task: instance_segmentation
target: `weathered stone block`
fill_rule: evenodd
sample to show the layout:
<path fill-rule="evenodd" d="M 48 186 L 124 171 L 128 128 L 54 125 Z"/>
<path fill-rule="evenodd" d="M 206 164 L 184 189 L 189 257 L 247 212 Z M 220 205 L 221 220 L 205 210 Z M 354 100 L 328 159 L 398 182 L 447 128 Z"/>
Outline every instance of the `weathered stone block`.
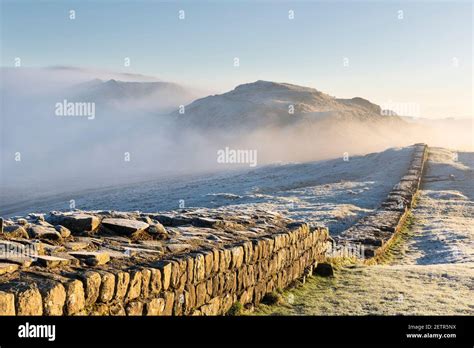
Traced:
<path fill-rule="evenodd" d="M 16 309 L 17 315 L 22 316 L 28 316 L 43 315 L 43 304 L 41 294 L 39 290 L 35 286 L 31 286 L 24 289 L 19 290 L 16 296 Z"/>
<path fill-rule="evenodd" d="M 172 262 L 172 268 L 171 283 L 172 287 L 181 291 L 183 290 L 187 280 L 187 260 L 184 258 L 179 258 L 177 259 L 173 259 Z"/>
<path fill-rule="evenodd" d="M 186 272 L 187 276 L 186 283 L 188 284 L 192 284 L 194 280 L 194 258 L 192 257 L 187 257 L 186 260 L 187 263 L 186 268 Z"/>
<path fill-rule="evenodd" d="M 259 244 L 259 240 L 257 239 L 253 240 L 252 241 L 252 248 L 253 246 L 252 255 L 252 259 L 251 263 L 254 264 L 259 260 L 260 256 L 260 252 L 261 244 Z"/>
<path fill-rule="evenodd" d="M 246 264 L 250 264 L 252 259 L 252 254 L 253 248 L 252 243 L 251 241 L 247 241 L 242 244 L 242 245 L 244 252 L 244 261 L 242 261 Z"/>
<path fill-rule="evenodd" d="M 236 295 L 232 294 L 225 294 L 227 295 L 223 296 L 221 304 L 221 311 L 222 313 L 226 313 L 229 311 L 233 304 L 237 299 Z"/>
<path fill-rule="evenodd" d="M 142 282 L 141 289 L 142 295 L 145 299 L 146 298 L 149 296 L 150 291 L 151 271 L 152 270 L 148 269 L 144 268 L 146 269 L 142 269 Z"/>
<path fill-rule="evenodd" d="M 120 303 L 115 303 L 110 306 L 110 315 L 113 316 L 125 316 L 126 314 L 126 312 L 124 308 L 122 303 L 118 302 Z"/>
<path fill-rule="evenodd" d="M 72 280 L 67 282 L 65 287 L 66 289 L 66 313 L 69 315 L 73 315 L 79 313 L 84 309 L 85 305 L 85 295 L 83 283 L 79 280 Z"/>
<path fill-rule="evenodd" d="M 215 273 L 219 272 L 220 262 L 219 256 L 220 254 L 218 249 L 214 249 L 212 250 L 213 256 L 213 273 Z"/>
<path fill-rule="evenodd" d="M 63 258 L 54 256 L 44 255 L 37 255 L 36 258 L 35 264 L 38 265 L 48 268 L 52 268 L 69 265 L 70 261 L 71 260 Z"/>
<path fill-rule="evenodd" d="M 141 292 L 142 278 L 142 274 L 141 270 L 132 270 L 130 273 L 130 283 L 128 291 L 126 296 L 126 300 L 129 301 L 135 299 L 139 297 Z"/>
<path fill-rule="evenodd" d="M 116 282 L 115 277 L 112 273 L 108 272 L 100 271 L 99 273 L 101 276 L 101 284 L 99 294 L 99 301 L 105 303 L 106 303 L 112 300 L 114 296 L 115 288 L 115 284 Z"/>
<path fill-rule="evenodd" d="M 90 315 L 93 316 L 106 316 L 110 315 L 110 308 L 107 304 L 101 303 L 96 303 L 91 310 Z"/>
<path fill-rule="evenodd" d="M 152 294 L 157 294 L 161 291 L 162 287 L 162 284 L 161 273 L 160 269 L 153 268 L 149 270 L 151 271 L 150 285 L 150 289 Z"/>
<path fill-rule="evenodd" d="M 100 221 L 97 217 L 90 215 L 85 214 L 67 213 L 61 213 L 57 214 L 53 214 L 47 217 L 47 221 L 55 225 L 61 225 L 67 228 L 74 233 L 83 232 L 91 232 L 96 230 L 100 223 Z"/>
<path fill-rule="evenodd" d="M 213 281 L 212 277 L 210 278 L 206 281 L 207 297 L 210 298 L 212 297 L 213 287 Z"/>
<path fill-rule="evenodd" d="M 0 275 L 6 274 L 8 273 L 12 273 L 19 269 L 20 265 L 19 264 L 7 263 L 0 262 Z"/>
<path fill-rule="evenodd" d="M 163 315 L 167 316 L 171 316 L 173 314 L 174 302 L 174 297 L 175 297 L 174 293 L 170 291 L 165 291 L 164 294 L 165 308 L 163 312 Z"/>
<path fill-rule="evenodd" d="M 122 301 L 125 298 L 128 288 L 130 280 L 130 274 L 127 272 L 120 271 L 116 273 L 115 299 L 118 301 Z"/>
<path fill-rule="evenodd" d="M 126 312 L 128 316 L 141 316 L 143 313 L 143 303 L 140 301 L 133 301 L 128 303 L 126 308 Z"/>
<path fill-rule="evenodd" d="M 162 298 L 153 298 L 146 303 L 146 315 L 151 316 L 158 316 L 163 314 L 165 307 L 165 300 Z"/>
<path fill-rule="evenodd" d="M 88 271 L 80 276 L 84 283 L 86 306 L 90 306 L 96 302 L 99 296 L 100 290 L 101 278 L 99 273 L 92 271 Z"/>
<path fill-rule="evenodd" d="M 28 232 L 31 237 L 32 238 L 43 239 L 47 240 L 60 241 L 62 238 L 59 232 L 58 232 L 52 227 L 47 227 L 38 225 L 30 226 Z"/>
<path fill-rule="evenodd" d="M 118 234 L 131 235 L 135 233 L 141 232 L 148 228 L 150 225 L 144 222 L 135 220 L 118 218 L 107 218 L 102 221 L 102 225 L 108 229 Z"/>
<path fill-rule="evenodd" d="M 170 261 L 164 260 L 166 261 L 162 261 L 158 262 L 157 267 L 160 270 L 161 274 L 161 278 L 163 283 L 162 287 L 165 292 L 170 286 L 171 281 L 172 265 Z"/>
<path fill-rule="evenodd" d="M 186 314 L 190 313 L 196 306 L 196 293 L 195 286 L 191 283 L 186 285 L 184 293 L 185 299 L 184 310 Z"/>
<path fill-rule="evenodd" d="M 196 283 L 200 282 L 204 280 L 206 275 L 205 272 L 205 260 L 204 255 L 200 254 L 194 254 L 194 282 Z"/>
<path fill-rule="evenodd" d="M 61 283 L 54 281 L 48 280 L 37 284 L 43 299 L 43 314 L 53 316 L 59 316 L 63 315 L 63 310 L 66 300 L 66 291 L 64 287 Z"/>
<path fill-rule="evenodd" d="M 207 304 L 203 305 L 200 309 L 201 313 L 206 316 L 213 316 L 218 315 L 220 310 L 221 304 L 221 299 L 218 297 L 211 299 Z"/>
<path fill-rule="evenodd" d="M 91 266 L 92 266 L 102 265 L 107 263 L 110 261 L 110 257 L 109 253 L 105 252 L 95 252 L 81 251 L 78 251 L 74 252 L 69 252 L 70 255 L 74 257 L 82 260 L 87 264 Z"/>
<path fill-rule="evenodd" d="M 204 304 L 206 300 L 207 290 L 206 283 L 204 282 L 197 284 L 196 289 L 196 307 L 199 307 Z"/>
<path fill-rule="evenodd" d="M 206 277 L 211 275 L 213 271 L 214 254 L 210 251 L 204 251 L 203 253 L 205 261 L 205 271 Z"/>
<path fill-rule="evenodd" d="M 11 316 L 15 315 L 15 297 L 13 293 L 9 293 L 1 291 L 0 292 L 0 316 Z"/>
<path fill-rule="evenodd" d="M 9 226 L 5 226 L 3 231 L 4 235 L 7 239 L 14 238 L 24 238 L 28 240 L 29 236 L 27 232 L 23 226 L 17 225 L 11 225 Z"/>
<path fill-rule="evenodd" d="M 178 316 L 182 315 L 183 313 L 185 302 L 185 296 L 184 291 L 176 290 L 175 293 L 175 298 L 173 310 L 173 315 Z"/>
<path fill-rule="evenodd" d="M 238 246 L 231 248 L 230 251 L 232 255 L 230 267 L 231 269 L 235 268 L 239 268 L 243 263 L 244 255 L 244 251 L 242 246 Z"/>

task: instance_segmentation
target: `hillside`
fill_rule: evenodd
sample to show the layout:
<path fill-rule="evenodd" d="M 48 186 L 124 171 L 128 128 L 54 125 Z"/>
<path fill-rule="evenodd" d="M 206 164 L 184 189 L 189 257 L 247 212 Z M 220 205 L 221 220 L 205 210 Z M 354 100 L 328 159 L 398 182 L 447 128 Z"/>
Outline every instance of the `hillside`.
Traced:
<path fill-rule="evenodd" d="M 380 107 L 360 97 L 349 99 L 338 99 L 312 88 L 305 87 L 284 83 L 279 83 L 259 80 L 253 83 L 239 85 L 232 91 L 199 99 L 186 106 L 186 111 L 184 115 L 174 112 L 182 124 L 193 127 L 206 128 L 233 128 L 238 127 L 249 128 L 273 126 L 283 126 L 304 122 L 311 122 L 330 117 L 343 120 L 366 121 L 399 120 L 397 116 L 393 117 L 382 116 Z"/>

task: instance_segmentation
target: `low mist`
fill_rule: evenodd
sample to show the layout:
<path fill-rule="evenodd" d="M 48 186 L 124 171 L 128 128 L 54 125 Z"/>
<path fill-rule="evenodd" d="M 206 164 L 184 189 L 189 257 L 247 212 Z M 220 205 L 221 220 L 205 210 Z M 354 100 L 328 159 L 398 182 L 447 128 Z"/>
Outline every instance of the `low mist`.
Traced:
<path fill-rule="evenodd" d="M 1 152 L 1 172 L 2 206 L 28 199 L 73 191 L 138 182 L 162 177 L 195 174 L 224 170 L 250 168 L 249 163 L 219 163 L 218 152 L 226 149 L 255 151 L 258 166 L 272 163 L 303 162 L 358 155 L 424 142 L 431 146 L 445 147 L 462 151 L 473 151 L 472 120 L 437 120 L 422 119 L 372 123 L 326 118 L 310 123 L 298 124 L 286 127 L 265 127 L 247 131 L 210 129 L 179 129 L 168 112 L 190 102 L 190 97 L 199 94 L 186 88 L 168 95 L 162 101 L 155 92 L 144 98 L 97 103 L 93 120 L 83 116 L 61 117 L 55 114 L 55 105 L 65 99 L 75 100 L 78 85 L 96 78 L 138 81 L 140 76 L 124 74 L 111 74 L 63 68 L 18 71 L 2 69 Z"/>

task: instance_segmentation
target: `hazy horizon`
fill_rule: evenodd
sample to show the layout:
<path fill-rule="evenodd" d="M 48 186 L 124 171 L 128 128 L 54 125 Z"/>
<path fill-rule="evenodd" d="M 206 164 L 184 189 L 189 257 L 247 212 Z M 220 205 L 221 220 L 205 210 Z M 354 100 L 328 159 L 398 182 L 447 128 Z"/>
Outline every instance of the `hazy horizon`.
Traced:
<path fill-rule="evenodd" d="M 212 94 L 226 92 L 241 84 L 261 80 L 289 83 L 314 88 L 339 98 L 363 97 L 379 105 L 389 103 L 418 104 L 420 118 L 472 118 L 472 3 L 463 1 L 451 3 L 403 2 L 280 2 L 276 3 L 231 1 L 224 3 L 202 2 L 178 2 L 174 3 L 149 1 L 137 3 L 124 1 L 112 5 L 106 2 L 85 3 L 75 2 L 15 2 L 4 0 L 2 4 L 2 44 L 1 67 L 13 67 L 21 58 L 21 67 L 77 67 L 145 75 L 191 87 Z M 234 66 L 234 58 L 238 58 L 238 66 Z M 72 20 L 70 10 L 75 11 Z"/>

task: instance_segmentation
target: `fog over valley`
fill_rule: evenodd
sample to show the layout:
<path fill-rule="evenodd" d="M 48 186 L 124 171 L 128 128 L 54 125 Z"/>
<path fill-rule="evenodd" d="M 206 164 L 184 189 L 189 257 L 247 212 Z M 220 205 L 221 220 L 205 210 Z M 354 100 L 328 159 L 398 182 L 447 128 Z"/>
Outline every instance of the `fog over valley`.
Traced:
<path fill-rule="evenodd" d="M 1 206 L 7 206 L 33 197 L 38 197 L 169 177 L 188 176 L 232 170 L 244 170 L 254 167 L 248 163 L 218 161 L 218 154 L 226 149 L 255 152 L 254 165 L 295 162 L 303 162 L 358 155 L 419 142 L 461 150 L 472 150 L 472 120 L 415 118 L 388 112 L 362 96 L 346 99 L 337 98 L 312 88 L 279 82 L 257 81 L 237 86 L 234 90 L 211 96 L 190 86 L 184 86 L 147 76 L 68 67 L 50 68 L 2 68 L 2 172 L 1 187 L 3 192 Z"/>

